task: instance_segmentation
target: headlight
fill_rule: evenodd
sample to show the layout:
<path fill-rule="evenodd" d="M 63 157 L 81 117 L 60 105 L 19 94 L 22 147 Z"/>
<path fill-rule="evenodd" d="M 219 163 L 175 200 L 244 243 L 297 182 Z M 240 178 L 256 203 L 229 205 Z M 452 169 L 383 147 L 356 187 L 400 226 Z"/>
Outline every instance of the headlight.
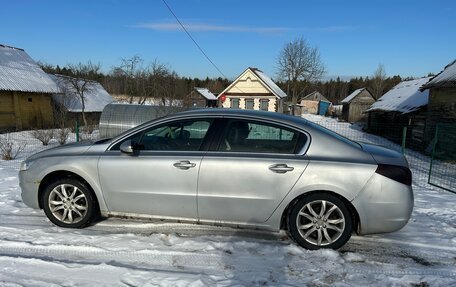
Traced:
<path fill-rule="evenodd" d="M 31 164 L 31 162 L 25 161 L 23 161 L 20 166 L 20 171 L 24 171 L 28 170 Z"/>

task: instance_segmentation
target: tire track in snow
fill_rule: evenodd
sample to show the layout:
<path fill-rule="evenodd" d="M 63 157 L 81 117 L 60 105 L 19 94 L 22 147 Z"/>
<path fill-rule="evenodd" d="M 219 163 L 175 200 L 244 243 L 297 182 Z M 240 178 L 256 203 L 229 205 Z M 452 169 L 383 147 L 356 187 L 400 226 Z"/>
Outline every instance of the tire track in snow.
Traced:
<path fill-rule="evenodd" d="M 360 266 L 355 267 L 357 268 L 344 268 L 343 270 L 348 273 L 369 274 L 374 274 L 392 276 L 403 276 L 407 275 L 414 276 L 431 276 L 456 278 L 456 272 L 452 272 L 445 270 L 436 268 L 431 270 L 427 269 L 410 268 L 405 270 L 394 269 L 390 268 L 372 268 Z"/>
<path fill-rule="evenodd" d="M 0 245 L 0 256 L 28 258 L 40 259 L 46 261 L 59 261 L 63 263 L 94 264 L 99 264 L 103 263 L 115 266 L 137 269 L 144 265 L 144 269 L 160 269 L 167 266 L 166 271 L 189 269 L 198 269 L 199 267 L 207 269 L 223 270 L 223 262 L 219 255 L 210 253 L 200 254 L 178 251 L 149 250 L 127 251 L 112 251 L 94 247 L 84 246 L 48 245 L 33 245 L 21 242 L 2 242 Z"/>
<path fill-rule="evenodd" d="M 212 252 L 200 253 L 178 251 L 152 250 L 126 251 L 112 251 L 94 247 L 83 247 L 60 245 L 32 245 L 21 242 L 0 242 L 0 256 L 7 257 L 36 259 L 45 261 L 72 264 L 95 265 L 104 264 L 116 267 L 132 269 L 142 271 L 174 272 L 199 273 L 207 273 L 208 269 L 212 273 L 223 275 L 226 269 L 235 266 L 235 272 L 246 273 L 256 272 L 275 271 L 272 266 L 266 267 L 244 261 L 243 266 L 237 266 L 236 262 L 243 259 L 238 257 L 231 259 L 221 252 L 217 253 Z M 365 263 L 359 264 L 349 263 L 357 267 L 342 268 L 341 272 L 363 274 L 367 275 L 372 274 L 376 275 L 399 276 L 409 275 L 418 276 L 432 276 L 456 278 L 456 273 L 436 267 L 411 268 L 403 269 L 387 267 L 366 267 Z M 302 259 L 293 259 L 289 264 L 295 268 L 302 267 Z M 269 258 L 265 260 L 276 260 Z"/>
<path fill-rule="evenodd" d="M 409 242 L 403 242 L 396 239 L 361 237 L 354 236 L 339 252 L 343 257 L 344 253 L 350 252 L 361 255 L 364 262 L 396 263 L 401 262 L 418 263 L 415 259 L 422 260 L 429 263 L 433 269 L 439 266 L 454 264 L 451 253 L 456 254 L 456 248 L 448 246 L 439 246 Z M 100 253 L 104 263 L 108 262 L 111 257 L 115 258 L 112 264 L 122 264 L 126 263 L 133 268 L 139 263 L 152 264 L 154 268 L 158 266 L 173 266 L 180 269 L 189 267 L 194 268 L 212 266 L 217 266 L 222 269 L 236 264 L 227 259 L 226 254 L 216 253 L 209 257 L 205 254 L 200 254 L 185 252 L 175 252 L 167 253 L 159 250 L 155 255 L 149 251 L 109 251 L 92 247 L 81 251 L 81 247 L 61 245 L 63 249 L 71 255 L 67 257 L 75 257 L 74 252 L 78 253 L 80 258 L 90 258 L 86 263 L 96 262 L 96 258 Z M 269 239 L 274 241 L 283 240 L 284 233 L 272 233 L 203 225 L 175 223 L 159 223 L 139 221 L 127 221 L 115 219 L 101 222 L 88 228 L 93 232 L 101 232 L 105 234 L 132 233 L 144 236 L 149 236 L 154 233 L 174 233 L 178 236 L 191 237 L 221 235 L 234 235 L 243 237 Z M 56 251 L 52 251 L 52 246 L 42 246 L 48 249 L 33 249 L 28 252 L 18 252 L 18 256 L 25 257 L 31 254 L 41 255 L 51 258 L 55 257 Z M 364 272 L 376 274 L 382 272 L 380 268 L 373 270 L 357 271 L 366 269 L 361 266 L 348 271 L 357 273 Z M 11 254 L 4 254 L 8 256 L 15 256 L 14 250 L 0 244 L 0 254 L 5 250 L 10 250 Z M 38 216 L 31 216 L 43 225 L 47 225 L 46 221 Z M 260 269 L 254 266 L 245 266 L 248 272 Z M 8 223 L 16 223 L 13 217 L 7 219 L 3 217 L 1 221 L 12 221 Z M 385 271 L 386 276 L 398 271 L 396 270 Z M 356 262 L 347 262 L 352 265 L 363 265 Z M 56 260 L 66 260 L 61 256 L 56 258 Z M 153 256 L 160 257 L 161 261 L 152 258 Z M 416 271 L 412 271 L 409 275 L 415 275 Z M 27 245 L 32 242 L 22 242 Z M 199 264 L 194 262 L 209 262 Z M 152 256 L 145 260 L 145 256 Z M 9 240 L 14 240 L 12 236 Z M 50 256 L 48 252 L 53 252 Z M 454 277 L 451 272 L 450 277 Z"/>
<path fill-rule="evenodd" d="M 447 246 L 437 246 L 429 244 L 425 244 L 414 242 L 407 242 L 391 239 L 359 237 L 353 238 L 342 248 L 338 251 L 343 253 L 350 252 L 363 255 L 367 259 L 371 261 L 396 264 L 397 262 L 405 259 L 422 266 L 451 266 L 455 264 L 456 256 L 456 251 L 453 247 Z"/>

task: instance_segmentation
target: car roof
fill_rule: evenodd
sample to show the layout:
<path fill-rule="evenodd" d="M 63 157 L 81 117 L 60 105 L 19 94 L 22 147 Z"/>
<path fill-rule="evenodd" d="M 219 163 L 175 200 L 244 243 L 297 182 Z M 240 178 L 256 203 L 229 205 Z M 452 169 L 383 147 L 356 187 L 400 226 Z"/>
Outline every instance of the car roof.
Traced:
<path fill-rule="evenodd" d="M 307 120 L 300 117 L 288 115 L 282 113 L 265 111 L 253 110 L 236 109 L 218 108 L 206 108 L 202 109 L 194 109 L 177 113 L 169 116 L 169 117 L 194 116 L 206 116 L 225 117 L 229 116 L 238 117 L 249 117 L 269 120 L 273 120 L 286 123 L 290 123 L 296 125 L 300 125 L 307 124 Z"/>

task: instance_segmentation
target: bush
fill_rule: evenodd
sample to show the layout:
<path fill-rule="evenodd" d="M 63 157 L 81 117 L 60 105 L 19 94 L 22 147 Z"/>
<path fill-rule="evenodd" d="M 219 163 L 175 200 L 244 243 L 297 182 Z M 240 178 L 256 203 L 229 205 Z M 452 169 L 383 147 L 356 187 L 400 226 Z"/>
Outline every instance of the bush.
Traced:
<path fill-rule="evenodd" d="M 62 128 L 57 131 L 57 140 L 61 146 L 62 145 L 65 144 L 68 138 L 69 132 L 70 134 L 70 129 L 66 128 Z"/>
<path fill-rule="evenodd" d="M 11 160 L 15 159 L 20 152 L 25 148 L 26 144 L 17 144 L 13 141 L 11 140 L 7 137 L 2 136 L 1 138 L 0 136 L 0 154 L 2 159 L 5 160 Z"/>
<path fill-rule="evenodd" d="M 53 138 L 55 134 L 54 130 L 51 129 L 47 130 L 39 130 L 37 129 L 32 131 L 32 136 L 42 142 L 43 145 L 46 146 L 48 145 L 51 139 L 53 139 Z"/>
<path fill-rule="evenodd" d="M 83 133 L 89 134 L 89 135 L 93 133 L 93 132 L 96 127 L 95 125 L 89 124 L 87 126 L 83 126 L 81 129 Z"/>

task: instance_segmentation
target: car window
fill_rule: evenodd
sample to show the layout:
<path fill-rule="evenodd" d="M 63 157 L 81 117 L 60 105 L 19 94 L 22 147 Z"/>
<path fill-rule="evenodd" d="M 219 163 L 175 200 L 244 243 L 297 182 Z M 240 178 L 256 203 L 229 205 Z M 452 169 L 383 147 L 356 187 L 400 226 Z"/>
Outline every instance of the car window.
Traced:
<path fill-rule="evenodd" d="M 306 124 L 320 131 L 321 132 L 338 139 L 339 140 L 343 142 L 359 149 L 363 149 L 362 148 L 360 144 L 345 137 L 327 128 L 315 123 L 310 121 L 306 121 Z"/>
<path fill-rule="evenodd" d="M 238 120 L 240 121 L 230 121 L 228 125 L 218 150 L 226 152 L 238 152 L 267 153 L 294 154 L 298 149 L 298 141 L 302 147 L 304 141 L 298 139 L 306 136 L 294 130 L 266 123 L 245 121 Z"/>
<path fill-rule="evenodd" d="M 134 142 L 139 150 L 158 151 L 156 150 L 179 151 L 198 151 L 211 124 L 210 120 L 188 120 L 186 121 L 181 121 L 169 123 L 151 128 L 126 138 L 123 142 L 130 139 Z M 111 150 L 118 150 L 121 144 L 122 143 L 117 143 Z"/>
<path fill-rule="evenodd" d="M 131 139 L 132 143 L 138 143 L 141 138 L 143 131 L 140 132 L 138 132 L 126 138 L 119 142 L 118 142 L 109 149 L 113 151 L 116 150 L 120 150 L 120 145 L 124 142 Z"/>

